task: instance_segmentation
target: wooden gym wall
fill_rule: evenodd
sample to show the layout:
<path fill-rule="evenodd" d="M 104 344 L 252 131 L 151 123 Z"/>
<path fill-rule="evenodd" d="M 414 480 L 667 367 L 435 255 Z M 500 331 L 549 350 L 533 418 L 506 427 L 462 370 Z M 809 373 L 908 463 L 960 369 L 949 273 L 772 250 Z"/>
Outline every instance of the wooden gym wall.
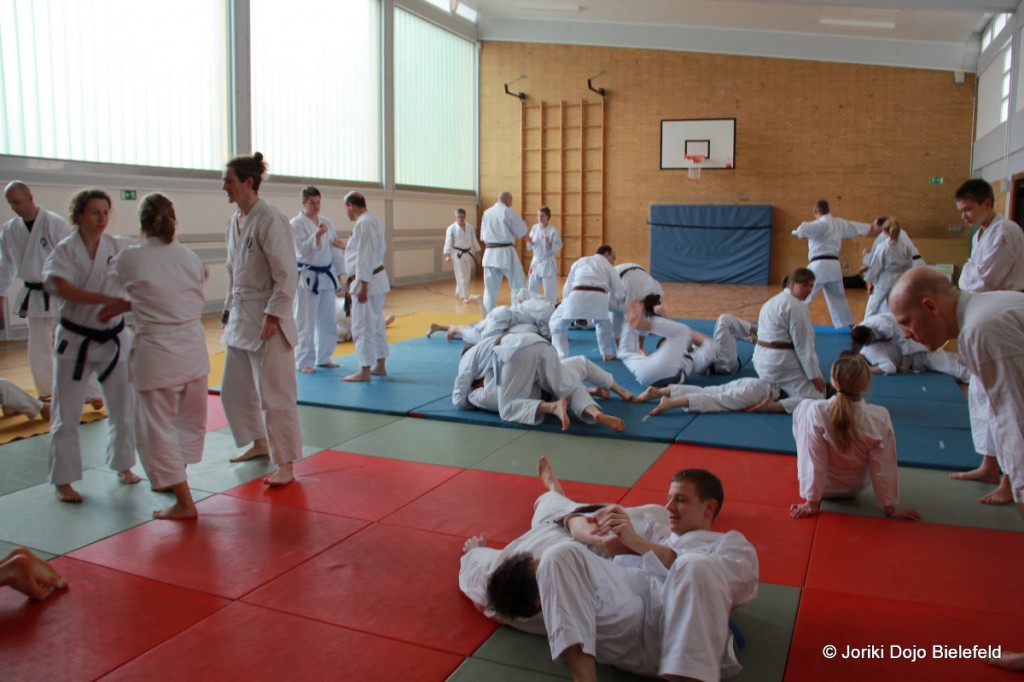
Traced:
<path fill-rule="evenodd" d="M 806 264 L 806 242 L 789 235 L 800 222 L 811 219 L 814 200 L 827 197 L 836 216 L 868 222 L 878 214 L 897 215 L 914 239 L 966 241 L 968 232 L 950 233 L 947 226 L 961 223 L 952 197 L 957 185 L 969 176 L 975 104 L 975 76 L 968 73 L 965 84 L 955 84 L 952 72 L 625 48 L 494 42 L 483 42 L 480 54 L 480 187 L 483 209 L 493 204 L 502 189 L 517 193 L 520 183 L 520 101 L 503 93 L 503 84 L 526 74 L 512 89 L 525 92 L 529 101 L 565 102 L 600 99 L 586 88 L 587 78 L 605 69 L 593 85 L 605 88 L 604 237 L 615 246 L 620 261 L 649 261 L 649 206 L 654 203 L 767 203 L 773 205 L 772 280 L 778 280 L 795 266 Z M 705 170 L 699 180 L 688 180 L 686 170 L 660 170 L 660 123 L 662 119 L 737 118 L 735 170 Z M 514 204 L 532 226 L 537 206 L 524 206 L 518 195 Z M 844 261 L 856 258 L 852 244 L 844 249 Z M 945 179 L 943 184 L 929 183 L 936 175 Z M 556 213 L 551 222 L 562 225 Z"/>

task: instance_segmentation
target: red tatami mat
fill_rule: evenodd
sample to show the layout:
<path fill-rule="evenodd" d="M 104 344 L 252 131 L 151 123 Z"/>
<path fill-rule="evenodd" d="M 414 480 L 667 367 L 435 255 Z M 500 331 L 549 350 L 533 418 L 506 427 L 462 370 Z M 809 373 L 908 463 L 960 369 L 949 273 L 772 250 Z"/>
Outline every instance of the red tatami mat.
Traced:
<path fill-rule="evenodd" d="M 353 631 L 237 602 L 119 669 L 105 680 L 179 682 L 189 680 L 264 680 L 301 681 L 348 680 L 354 682 L 391 682 L 395 680 L 444 680 L 462 661 L 462 657 Z"/>
<path fill-rule="evenodd" d="M 456 535 L 465 538 L 484 532 L 492 546 L 505 544 L 529 530 L 535 501 L 546 490 L 537 477 L 532 477 L 475 470 L 466 470 L 386 518 L 385 523 Z M 582 503 L 599 502 L 616 502 L 626 493 L 626 488 L 575 482 L 563 482 L 565 493 L 569 498 Z"/>
<path fill-rule="evenodd" d="M 338 542 L 365 525 L 362 521 L 297 509 L 283 505 L 265 504 L 219 494 L 198 504 L 200 518 L 196 521 L 151 521 L 76 551 L 70 557 L 208 593 L 236 599 Z"/>
<path fill-rule="evenodd" d="M 800 587 L 804 584 L 817 519 L 791 519 L 788 508 L 731 500 L 727 496 L 720 514 L 714 521 L 712 530 L 722 532 L 733 530 L 740 531 L 757 550 L 759 566 L 759 580 L 763 582 Z M 663 504 L 666 495 L 652 491 L 634 489 L 623 498 L 622 504 L 632 506 L 654 503 Z"/>
<path fill-rule="evenodd" d="M 1017 651 L 1021 650 L 1024 617 L 1005 615 L 852 595 L 805 588 L 802 595 L 785 677 L 789 682 L 803 682 L 808 680 L 893 682 L 963 680 L 1020 682 L 1021 674 L 997 669 L 976 658 L 935 658 L 933 646 L 964 648 L 1001 646 L 1003 650 Z M 875 658 L 845 658 L 848 647 L 864 649 Z M 825 658 L 825 646 L 836 647 L 836 658 Z M 983 576 L 971 575 L 963 578 L 987 583 Z"/>
<path fill-rule="evenodd" d="M 669 483 L 676 472 L 688 468 L 701 468 L 712 472 L 722 480 L 726 499 L 785 506 L 788 510 L 789 505 L 800 501 L 795 458 L 791 456 L 722 449 L 678 444 L 669 447 L 637 482 L 634 487 L 667 493 Z"/>
<path fill-rule="evenodd" d="M 372 521 L 378 520 L 422 495 L 458 473 L 457 468 L 327 450 L 297 463 L 295 467 L 297 482 L 281 490 L 272 490 L 258 480 L 231 490 L 226 494 Z"/>
<path fill-rule="evenodd" d="M 246 597 L 246 602 L 358 630 L 463 655 L 469 655 L 497 628 L 484 618 L 460 591 L 458 585 L 459 559 L 465 538 L 378 524 L 367 528 Z M 409 670 L 406 679 L 418 678 L 414 670 Z"/>
<path fill-rule="evenodd" d="M 94 679 L 114 669 L 227 605 L 225 600 L 66 558 L 57 558 L 51 562 L 70 586 L 67 590 L 56 593 L 43 602 L 33 602 L 11 589 L 0 590 L 0 679 L 12 682 L 23 680 L 83 680 Z"/>
<path fill-rule="evenodd" d="M 212 432 L 227 427 L 228 423 L 223 408 L 220 395 L 208 394 L 207 409 L 207 421 L 206 432 Z"/>
<path fill-rule="evenodd" d="M 819 518 L 807 579 L 808 587 L 860 595 L 1015 615 L 1020 614 L 1024 603 L 1024 582 L 1020 579 L 1024 560 L 1024 534 L 1012 532 L 826 513 Z"/>

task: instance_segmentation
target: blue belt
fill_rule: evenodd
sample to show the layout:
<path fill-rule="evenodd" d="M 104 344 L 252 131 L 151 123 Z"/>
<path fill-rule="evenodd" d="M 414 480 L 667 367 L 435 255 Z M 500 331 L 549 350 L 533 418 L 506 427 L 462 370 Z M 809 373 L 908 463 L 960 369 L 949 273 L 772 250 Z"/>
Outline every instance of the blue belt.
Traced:
<path fill-rule="evenodd" d="M 318 275 L 314 280 L 311 289 L 311 291 L 314 295 L 319 293 L 319 274 L 327 274 L 330 278 L 333 285 L 337 290 L 338 283 L 332 271 L 331 266 L 316 266 L 299 262 L 297 264 L 300 270 L 304 269 L 312 271 L 318 274 Z"/>

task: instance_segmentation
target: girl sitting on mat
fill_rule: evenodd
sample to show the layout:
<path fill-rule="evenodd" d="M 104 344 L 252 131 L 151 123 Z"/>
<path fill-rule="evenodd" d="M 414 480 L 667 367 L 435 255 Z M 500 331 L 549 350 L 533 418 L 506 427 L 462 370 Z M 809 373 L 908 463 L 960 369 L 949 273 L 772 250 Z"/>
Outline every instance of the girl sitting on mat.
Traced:
<path fill-rule="evenodd" d="M 870 388 L 871 376 L 868 364 L 860 355 L 842 355 L 831 367 L 831 383 L 838 393 L 828 400 L 806 400 L 799 404 L 793 414 L 793 430 L 797 448 L 798 479 L 803 503 L 791 505 L 791 517 L 800 518 L 819 514 L 822 498 L 855 496 L 867 485 L 869 477 L 875 494 L 887 517 L 912 520 L 921 519 L 917 510 L 898 508 L 897 456 L 893 429 L 889 413 L 884 407 L 864 403 L 861 395 Z"/>

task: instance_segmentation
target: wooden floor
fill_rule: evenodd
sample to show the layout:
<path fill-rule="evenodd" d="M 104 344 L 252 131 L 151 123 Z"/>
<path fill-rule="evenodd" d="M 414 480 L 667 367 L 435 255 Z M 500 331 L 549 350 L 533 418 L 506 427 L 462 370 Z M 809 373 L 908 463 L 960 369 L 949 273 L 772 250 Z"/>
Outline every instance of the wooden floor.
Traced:
<path fill-rule="evenodd" d="M 723 313 L 730 313 L 746 319 L 756 320 L 761 305 L 779 290 L 777 286 L 667 283 L 663 285 L 665 292 L 664 302 L 671 316 L 707 319 L 712 319 Z M 404 315 L 419 312 L 446 312 L 475 313 L 478 309 L 477 304 L 463 304 L 455 297 L 453 281 L 446 280 L 425 284 L 394 288 L 386 299 L 385 314 Z M 27 361 L 26 340 L 0 342 L 0 375 L 31 391 L 33 384 Z M 219 313 L 211 313 L 204 316 L 204 324 L 207 330 L 208 350 L 213 353 L 222 351 Z M 867 298 L 866 290 L 847 290 L 847 296 L 855 317 L 859 319 L 863 312 Z M 831 321 L 822 295 L 811 303 L 812 321 L 816 324 L 827 324 Z M 475 293 L 482 293 L 483 281 L 480 276 L 472 281 L 471 290 Z M 509 303 L 509 289 L 505 283 L 499 297 L 499 303 Z"/>

